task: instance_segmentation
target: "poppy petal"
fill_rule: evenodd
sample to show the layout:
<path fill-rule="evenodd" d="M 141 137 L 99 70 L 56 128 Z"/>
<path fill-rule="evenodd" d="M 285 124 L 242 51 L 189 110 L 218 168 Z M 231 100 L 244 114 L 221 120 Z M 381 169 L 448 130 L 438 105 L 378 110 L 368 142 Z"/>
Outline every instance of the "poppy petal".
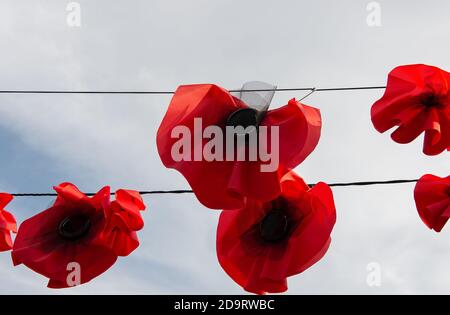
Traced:
<path fill-rule="evenodd" d="M 316 147 L 320 139 L 322 122 L 321 117 L 320 110 L 316 108 L 302 104 L 294 99 L 291 99 L 288 104 L 280 108 L 268 112 L 265 117 L 261 125 L 270 127 L 277 126 L 279 129 L 279 163 L 284 169 L 283 175 L 289 170 L 297 166 L 305 160 L 313 151 Z M 272 139 L 269 135 L 268 139 Z"/>
<path fill-rule="evenodd" d="M 429 228 L 439 232 L 443 229 L 449 218 L 448 214 L 450 205 L 450 176 L 443 178 L 434 175 L 428 174 L 421 177 L 417 183 L 414 190 L 414 197 L 418 212 L 422 220 Z"/>
<path fill-rule="evenodd" d="M 17 225 L 16 220 L 13 215 L 4 209 L 9 203 L 13 199 L 12 195 L 5 193 L 0 193 L 0 252 L 12 250 L 13 242 L 11 236 L 11 232 L 16 233 L 17 231 Z"/>

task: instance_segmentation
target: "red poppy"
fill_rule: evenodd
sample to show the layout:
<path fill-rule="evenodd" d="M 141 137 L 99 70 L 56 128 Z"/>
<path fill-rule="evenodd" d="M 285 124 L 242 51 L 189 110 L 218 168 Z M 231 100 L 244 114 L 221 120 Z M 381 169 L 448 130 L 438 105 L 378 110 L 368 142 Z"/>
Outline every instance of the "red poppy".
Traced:
<path fill-rule="evenodd" d="M 5 193 L 0 193 L 0 252 L 7 251 L 12 249 L 13 243 L 11 236 L 11 232 L 17 233 L 17 226 L 16 221 L 13 215 L 5 210 L 4 211 L 4 207 L 13 199 L 12 195 Z"/>
<path fill-rule="evenodd" d="M 421 218 L 426 225 L 437 232 L 440 232 L 450 217 L 450 176 L 443 178 L 428 174 L 420 178 L 415 187 L 414 196 L 418 212 Z"/>
<path fill-rule="evenodd" d="M 77 187 L 69 183 L 64 183 L 54 188 L 58 196 L 53 206 L 46 210 L 23 222 L 20 226 L 14 245 L 12 255 L 14 265 L 22 264 L 50 279 L 48 284 L 49 288 L 64 288 L 72 286 L 68 283 L 69 269 L 69 264 L 77 263 L 79 267 L 79 284 L 85 283 L 100 275 L 114 264 L 118 255 L 127 255 L 138 246 L 138 242 L 134 232 L 144 226 L 138 212 L 144 208 L 142 201 L 136 192 L 119 190 L 116 201 L 110 202 L 110 190 L 108 186 L 103 188 L 91 198 L 79 191 Z"/>
<path fill-rule="evenodd" d="M 282 192 L 280 196 L 271 202 L 264 202 L 248 200 L 244 208 L 232 211 L 223 211 L 220 216 L 217 233 L 217 255 L 220 264 L 230 277 L 247 291 L 258 294 L 283 292 L 287 290 L 287 277 L 301 273 L 320 260 L 325 254 L 329 247 L 331 240 L 330 236 L 336 220 L 336 212 L 332 192 L 329 186 L 324 183 L 319 183 L 310 189 L 299 176 L 291 172 L 283 177 L 281 183 Z"/>
<path fill-rule="evenodd" d="M 400 66 L 392 70 L 389 75 L 387 86 L 384 96 L 373 105 L 371 112 L 372 121 L 376 129 L 382 133 L 394 127 L 399 126 L 391 136 L 393 140 L 399 143 L 409 143 L 419 136 L 423 131 L 425 134 L 423 152 L 428 155 L 436 155 L 446 150 L 450 150 L 450 73 L 436 67 L 418 64 L 420 65 L 413 65 Z"/>
<path fill-rule="evenodd" d="M 258 123 L 258 113 L 238 98 L 233 96 L 226 90 L 211 84 L 194 85 L 180 86 L 177 90 L 171 102 L 157 133 L 157 141 L 158 151 L 162 161 L 166 167 L 175 169 L 184 175 L 201 203 L 210 208 L 217 209 L 230 209 L 242 207 L 245 197 L 266 201 L 276 198 L 280 192 L 280 178 L 291 169 L 300 164 L 314 149 L 319 141 L 321 129 L 321 118 L 319 109 L 304 105 L 294 99 L 290 101 L 287 105 L 277 109 L 268 111 Z M 217 126 L 224 130 L 228 126 L 267 126 L 267 149 L 275 146 L 271 140 L 271 127 L 278 127 L 279 135 L 278 168 L 272 172 L 261 172 L 261 166 L 265 163 L 259 158 L 255 161 L 231 161 L 227 159 L 209 161 L 193 159 L 189 160 L 175 161 L 171 151 L 178 139 L 172 137 L 173 129 L 178 126 L 186 126 L 195 137 L 202 136 L 204 130 L 210 126 Z M 196 146 L 204 150 L 207 142 L 204 138 L 199 144 L 192 141 L 190 151 L 194 151 Z M 201 118 L 202 130 L 195 130 L 195 118 Z"/>

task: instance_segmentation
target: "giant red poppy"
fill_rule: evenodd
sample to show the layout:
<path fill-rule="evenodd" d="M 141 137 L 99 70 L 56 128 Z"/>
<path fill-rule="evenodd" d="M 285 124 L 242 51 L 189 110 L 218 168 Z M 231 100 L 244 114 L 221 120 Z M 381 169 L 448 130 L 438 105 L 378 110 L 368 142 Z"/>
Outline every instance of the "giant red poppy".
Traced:
<path fill-rule="evenodd" d="M 209 208 L 218 209 L 229 209 L 242 207 L 245 197 L 266 201 L 273 199 L 280 193 L 280 178 L 287 172 L 301 163 L 314 149 L 319 141 L 321 128 L 321 117 L 318 109 L 302 104 L 294 99 L 283 107 L 266 112 L 262 119 L 258 122 L 258 126 L 268 127 L 267 136 L 268 141 L 267 148 L 275 147 L 271 140 L 271 127 L 278 126 L 279 134 L 279 159 L 278 168 L 272 172 L 261 172 L 262 159 L 256 161 L 216 160 L 212 161 L 189 159 L 177 161 L 173 158 L 171 151 L 178 139 L 171 136 L 175 126 L 187 126 L 194 138 L 201 137 L 205 129 L 211 126 L 217 126 L 225 130 L 226 126 L 256 126 L 258 118 L 255 111 L 240 99 L 230 94 L 227 90 L 211 84 L 180 86 L 175 93 L 157 133 L 157 141 L 158 151 L 162 161 L 166 167 L 176 169 L 186 178 L 200 202 Z M 192 141 L 191 146 L 193 153 L 197 144 L 203 152 L 208 141 L 203 138 L 201 142 Z M 194 130 L 195 118 L 201 118 L 202 130 Z"/>
<path fill-rule="evenodd" d="M 382 133 L 394 127 L 398 126 L 391 136 L 394 141 L 402 144 L 411 142 L 423 132 L 425 133 L 423 151 L 426 155 L 436 155 L 446 150 L 450 150 L 450 73 L 433 66 L 419 64 L 413 65 L 400 66 L 392 70 L 388 77 L 387 87 L 384 96 L 373 105 L 371 112 L 372 121 L 376 129 Z"/>
<path fill-rule="evenodd" d="M 415 186 L 414 195 L 415 200 L 418 212 L 421 218 L 426 225 L 437 232 L 441 231 L 450 217 L 450 176 L 443 178 L 428 174 L 423 176 L 422 176 Z"/>
<path fill-rule="evenodd" d="M 12 249 L 13 243 L 11 236 L 11 232 L 17 233 L 17 226 L 16 221 L 13 215 L 4 209 L 7 204 L 13 199 L 12 195 L 5 193 L 0 193 L 0 252 L 7 251 Z"/>
<path fill-rule="evenodd" d="M 332 192 L 329 186 L 324 183 L 319 183 L 311 188 L 299 177 L 291 171 L 283 177 L 281 183 L 282 194 L 272 202 L 264 202 L 252 200 L 247 200 L 245 207 L 232 211 L 223 211 L 220 216 L 217 232 L 217 255 L 220 264 L 230 277 L 247 291 L 258 294 L 283 292 L 287 290 L 287 277 L 301 273 L 320 260 L 325 254 L 329 247 L 331 240 L 330 236 L 336 220 L 336 212 Z"/>
<path fill-rule="evenodd" d="M 110 190 L 108 186 L 103 188 L 91 198 L 79 191 L 77 187 L 69 183 L 64 183 L 55 187 L 57 198 L 53 206 L 25 221 L 21 224 L 13 247 L 12 256 L 14 265 L 22 264 L 50 279 L 48 284 L 49 288 L 62 288 L 74 286 L 67 281 L 71 264 L 76 263 L 79 267 L 79 284 L 85 283 L 100 275 L 112 266 L 119 255 L 127 255 L 138 246 L 138 242 L 134 232 L 144 226 L 138 212 L 144 208 L 142 201 L 136 192 L 119 190 L 116 201 L 110 202 Z"/>

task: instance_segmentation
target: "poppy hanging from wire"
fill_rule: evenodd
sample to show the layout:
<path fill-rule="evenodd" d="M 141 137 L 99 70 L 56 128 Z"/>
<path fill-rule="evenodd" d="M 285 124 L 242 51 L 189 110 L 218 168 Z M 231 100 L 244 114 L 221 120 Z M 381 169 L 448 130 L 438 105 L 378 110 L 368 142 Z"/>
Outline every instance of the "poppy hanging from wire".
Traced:
<path fill-rule="evenodd" d="M 427 174 L 420 178 L 415 187 L 414 196 L 417 208 L 419 214 L 424 223 L 431 229 L 437 232 L 441 231 L 450 217 L 450 176 L 443 178 L 429 174 Z"/>
<path fill-rule="evenodd" d="M 245 85 L 238 95 L 232 95 L 229 91 L 212 84 L 204 84 L 180 86 L 175 93 L 157 133 L 158 151 L 164 166 L 178 170 L 186 178 L 199 201 L 207 207 L 214 209 L 230 209 L 242 207 L 246 197 L 264 201 L 273 199 L 280 194 L 280 178 L 291 169 L 299 165 L 315 148 L 319 141 L 321 129 L 321 117 L 318 109 L 305 105 L 293 99 L 286 105 L 278 109 L 268 110 L 274 91 L 274 86 L 270 86 L 261 92 L 254 88 L 261 86 L 262 82 L 250 82 Z M 247 128 L 248 133 L 228 133 L 229 128 Z M 257 156 L 251 159 L 249 151 L 257 151 Z M 237 140 L 229 146 L 229 139 Z M 256 139 L 256 144 L 251 142 L 252 136 Z M 238 141 L 245 144 L 239 146 Z"/>
<path fill-rule="evenodd" d="M 446 150 L 450 150 L 450 73 L 433 66 L 417 64 L 397 67 L 390 72 L 386 90 L 384 96 L 373 105 L 371 111 L 372 122 L 377 130 L 382 133 L 394 127 L 398 126 L 391 136 L 394 141 L 400 143 L 409 143 L 418 137 L 421 133 L 425 132 L 423 151 L 426 155 L 436 155 Z"/>
<path fill-rule="evenodd" d="M 13 215 L 4 209 L 9 202 L 13 199 L 12 195 L 5 193 L 0 193 L 0 252 L 12 250 L 13 242 L 11 236 L 11 232 L 16 233 L 17 231 L 17 226 L 16 221 Z"/>
<path fill-rule="evenodd" d="M 247 291 L 258 294 L 271 293 L 280 293 L 287 290 L 287 277 L 301 273 L 319 261 L 326 254 L 332 240 L 330 236 L 336 220 L 336 212 L 332 192 L 329 186 L 324 183 L 319 183 L 311 188 L 298 176 L 291 171 L 283 177 L 281 183 L 282 193 L 278 198 L 270 202 L 262 202 L 248 199 L 245 207 L 232 211 L 223 211 L 220 216 L 217 231 L 217 255 L 220 264 L 230 277 Z"/>
<path fill-rule="evenodd" d="M 69 183 L 64 183 L 55 187 L 57 197 L 55 203 L 48 209 L 23 222 L 20 226 L 13 248 L 12 255 L 14 265 L 24 264 L 31 269 L 49 279 L 48 288 L 64 288 L 85 283 L 102 274 L 114 264 L 118 256 L 125 256 L 129 254 L 137 247 L 139 243 L 135 232 L 143 227 L 143 222 L 139 212 L 145 208 L 141 198 L 137 192 L 124 190 L 117 190 L 115 201 L 110 202 L 110 190 L 108 186 L 104 187 L 91 198 L 79 191 L 77 187 Z M 72 275 L 69 271 L 72 265 L 77 263 L 79 275 Z"/>

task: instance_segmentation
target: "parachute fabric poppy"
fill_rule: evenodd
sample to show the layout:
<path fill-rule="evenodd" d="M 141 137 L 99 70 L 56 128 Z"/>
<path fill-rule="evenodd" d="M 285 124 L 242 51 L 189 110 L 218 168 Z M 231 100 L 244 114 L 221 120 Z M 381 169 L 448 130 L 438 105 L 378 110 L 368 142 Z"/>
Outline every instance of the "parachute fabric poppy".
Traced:
<path fill-rule="evenodd" d="M 157 137 L 158 151 L 164 166 L 178 170 L 186 178 L 199 201 L 207 207 L 214 209 L 230 209 L 242 207 L 245 199 L 249 198 L 266 201 L 276 198 L 280 192 L 280 178 L 291 169 L 299 165 L 314 149 L 319 141 L 321 129 L 321 117 L 318 109 L 305 105 L 293 99 L 286 105 L 280 108 L 268 111 L 261 117 L 251 106 L 221 87 L 211 84 L 180 86 L 176 91 L 158 130 Z M 268 172 L 260 171 L 264 162 L 259 158 L 254 161 L 247 160 L 241 161 L 234 159 L 219 159 L 208 161 L 204 159 L 187 158 L 180 160 L 174 159 L 172 150 L 179 140 L 173 136 L 174 128 L 184 125 L 194 135 L 188 151 L 193 152 L 197 149 L 202 153 L 209 143 L 202 137 L 203 133 L 209 126 L 218 126 L 222 131 L 229 127 L 249 127 L 256 126 L 258 131 L 263 127 L 267 128 L 267 148 L 274 148 L 278 145 L 278 166 L 272 171 Z M 279 133 L 276 143 L 272 140 L 272 127 L 276 127 Z M 202 129 L 196 129 L 195 124 L 196 119 L 201 119 Z M 196 143 L 197 136 L 203 139 Z"/>
<path fill-rule="evenodd" d="M 137 246 L 133 229 L 138 227 L 142 228 L 142 224 L 133 224 L 126 213 L 135 213 L 137 208 L 142 208 L 141 200 L 137 201 L 137 206 L 127 201 L 138 199 L 135 193 L 131 193 L 131 199 L 124 191 L 118 191 L 119 199 L 110 203 L 110 190 L 108 186 L 104 187 L 91 198 L 79 191 L 77 187 L 70 183 L 64 183 L 54 188 L 58 196 L 53 206 L 25 221 L 21 224 L 13 247 L 12 256 L 14 265 L 24 264 L 29 268 L 49 279 L 48 288 L 64 288 L 72 286 L 68 280 L 69 271 L 68 266 L 75 263 L 79 265 L 79 284 L 86 283 L 103 273 L 115 263 L 118 255 L 128 254 Z M 129 246 L 129 237 L 133 239 L 134 244 Z M 130 228 L 124 231 L 124 226 Z M 139 213 L 133 217 L 135 220 Z"/>
<path fill-rule="evenodd" d="M 222 267 L 233 280 L 247 291 L 258 294 L 283 292 L 287 290 L 287 278 L 294 275 L 301 273 L 319 261 L 326 254 L 332 240 L 330 236 L 336 220 L 336 212 L 332 192 L 329 186 L 324 183 L 319 183 L 311 188 L 298 176 L 291 171 L 283 177 L 281 183 L 282 192 L 280 196 L 271 202 L 248 200 L 244 207 L 233 211 L 223 211 L 220 216 L 217 231 L 217 254 L 219 262 Z"/>
<path fill-rule="evenodd" d="M 436 155 L 446 150 L 450 150 L 450 73 L 436 67 L 420 64 L 397 67 L 390 72 L 386 90 L 384 96 L 372 105 L 371 116 L 374 127 L 382 133 L 394 127 L 398 126 L 391 136 L 394 141 L 402 144 L 411 142 L 423 132 L 425 133 L 423 151 L 427 155 Z"/>

